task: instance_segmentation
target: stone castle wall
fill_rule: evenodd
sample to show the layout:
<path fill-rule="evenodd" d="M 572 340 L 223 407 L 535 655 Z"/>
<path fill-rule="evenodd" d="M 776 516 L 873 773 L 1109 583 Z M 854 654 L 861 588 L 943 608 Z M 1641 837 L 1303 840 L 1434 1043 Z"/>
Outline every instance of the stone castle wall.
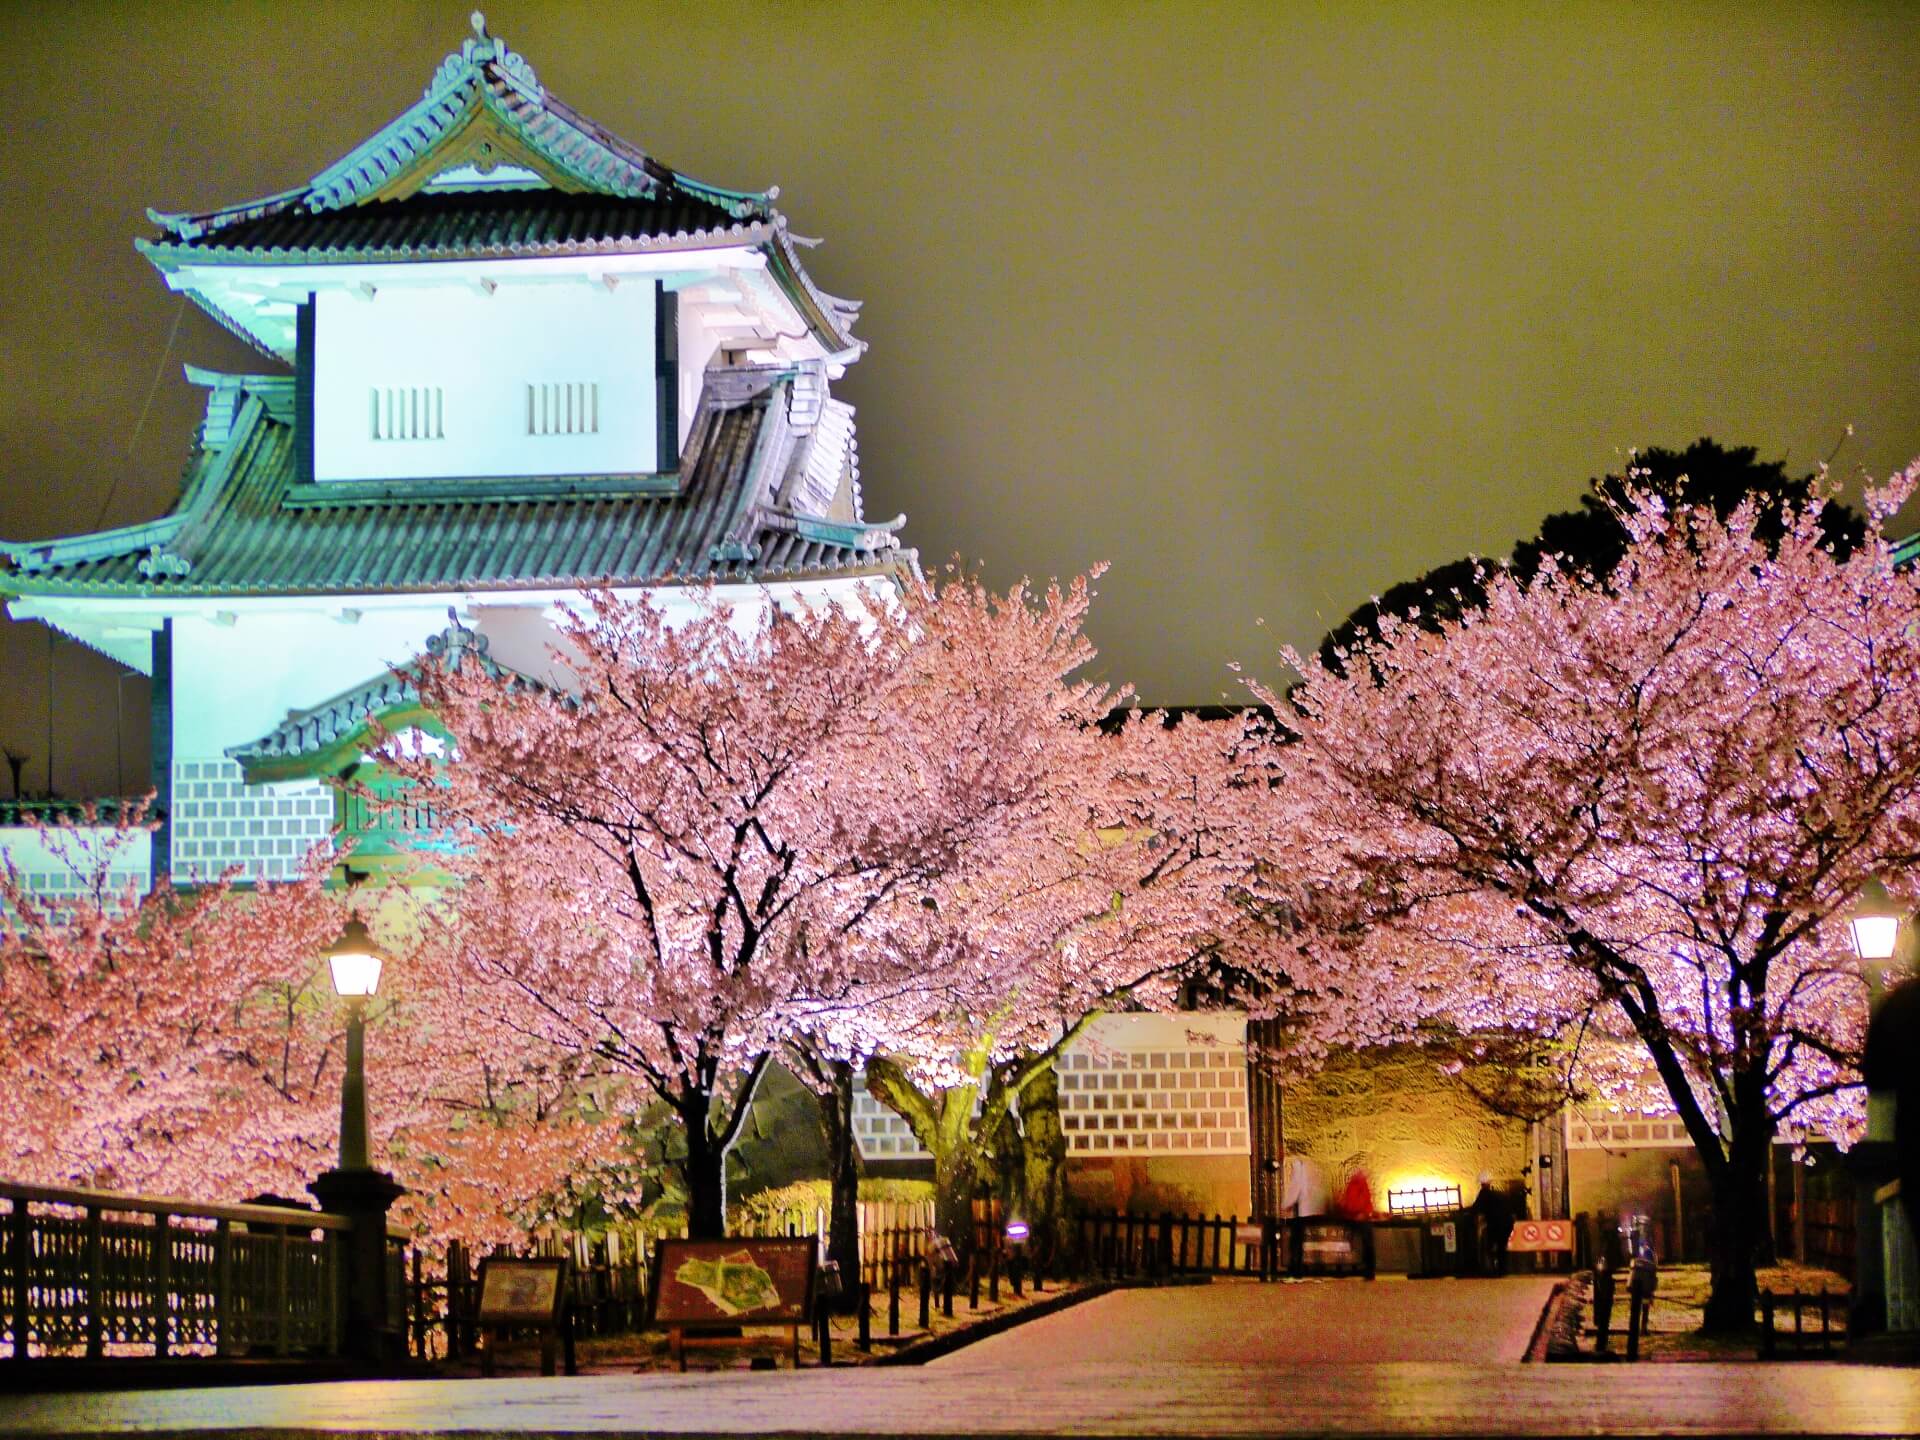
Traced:
<path fill-rule="evenodd" d="M 1479 1173 L 1490 1172 L 1498 1185 L 1519 1181 L 1527 1159 L 1527 1125 L 1489 1111 L 1458 1079 L 1440 1074 L 1433 1055 L 1405 1048 L 1367 1050 L 1336 1055 L 1319 1074 L 1284 1087 L 1282 1107 L 1286 1151 L 1311 1158 L 1324 1172 L 1332 1195 L 1337 1197 L 1356 1170 L 1367 1177 L 1377 1210 L 1388 1209 L 1388 1191 L 1416 1185 L 1458 1185 L 1463 1201 L 1472 1201 Z"/>

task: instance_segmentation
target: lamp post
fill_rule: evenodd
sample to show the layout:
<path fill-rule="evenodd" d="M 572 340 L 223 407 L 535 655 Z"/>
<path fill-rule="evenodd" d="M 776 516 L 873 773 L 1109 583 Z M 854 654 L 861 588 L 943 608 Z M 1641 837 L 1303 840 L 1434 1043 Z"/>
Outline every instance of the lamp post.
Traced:
<path fill-rule="evenodd" d="M 364 1066 L 364 1021 L 367 1002 L 376 992 L 385 958 L 373 943 L 364 923 L 357 917 L 350 919 L 340 938 L 325 952 L 335 991 L 346 1002 L 347 1018 L 345 1070 L 342 1083 L 339 1169 L 344 1170 L 370 1170 Z"/>
<path fill-rule="evenodd" d="M 376 991 L 385 959 L 360 919 L 355 916 L 325 953 L 333 984 L 347 1008 L 346 1052 L 341 1097 L 340 1152 L 338 1167 L 321 1175 L 310 1188 L 324 1210 L 347 1216 L 353 1227 L 343 1235 L 344 1303 L 340 1310 L 342 1351 L 364 1366 L 379 1369 L 400 1358 L 402 1336 L 391 1315 L 386 1213 L 405 1188 L 371 1165 L 364 1067 L 365 1005 Z"/>
<path fill-rule="evenodd" d="M 1855 1188 L 1855 1276 L 1849 1318 L 1849 1338 L 1882 1331 L 1888 1324 L 1888 1273 L 1891 1209 L 1879 1199 L 1883 1186 L 1898 1173 L 1894 1151 L 1895 1095 L 1868 1085 L 1866 1139 L 1852 1148 L 1846 1163 Z M 1901 945 L 1902 913 L 1876 876 L 1864 885 L 1849 920 L 1850 937 L 1868 987 L 1869 1049 L 1876 1045 L 1872 1035 L 1886 995 L 1886 973 Z"/>
<path fill-rule="evenodd" d="M 1878 877 L 1872 877 L 1863 887 L 1849 920 L 1850 937 L 1868 987 L 1869 1023 L 1878 1011 L 1886 993 L 1885 974 L 1898 949 L 1902 914 Z M 1867 1140 L 1872 1141 L 1892 1140 L 1892 1095 L 1869 1090 L 1867 1105 Z"/>

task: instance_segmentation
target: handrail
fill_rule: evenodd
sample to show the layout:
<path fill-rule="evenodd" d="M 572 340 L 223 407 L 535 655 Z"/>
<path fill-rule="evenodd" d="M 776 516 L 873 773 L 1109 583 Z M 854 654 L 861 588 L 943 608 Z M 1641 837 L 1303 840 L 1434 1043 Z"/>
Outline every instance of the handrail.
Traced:
<path fill-rule="evenodd" d="M 211 1204 L 170 1197 L 151 1197 L 102 1190 L 30 1186 L 0 1181 L 0 1199 L 31 1203 L 59 1204 L 122 1213 L 138 1213 L 242 1222 L 251 1225 L 308 1230 L 351 1230 L 352 1222 L 348 1217 L 328 1212 L 254 1204 Z"/>

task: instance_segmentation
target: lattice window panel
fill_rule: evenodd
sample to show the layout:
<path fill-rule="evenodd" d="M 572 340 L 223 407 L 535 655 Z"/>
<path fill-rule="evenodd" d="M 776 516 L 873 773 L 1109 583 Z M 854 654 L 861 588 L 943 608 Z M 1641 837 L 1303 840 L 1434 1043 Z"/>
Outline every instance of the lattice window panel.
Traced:
<path fill-rule="evenodd" d="M 1249 1154 L 1250 1132 L 1244 1051 L 1239 1046 L 1123 1049 L 1105 1045 L 1073 1048 L 1060 1060 L 1061 1120 L 1070 1155 L 1093 1156 L 1120 1154 Z"/>
<path fill-rule="evenodd" d="M 588 381 L 571 382 L 537 382 L 526 385 L 526 409 L 527 432 L 530 436 L 598 435 L 600 428 L 599 383 Z"/>
<path fill-rule="evenodd" d="M 445 436 L 444 390 L 437 386 L 379 386 L 370 388 L 371 438 L 376 441 L 402 441 L 443 440 Z"/>
<path fill-rule="evenodd" d="M 1639 1112 L 1625 1111 L 1590 1117 L 1576 1112 L 1569 1116 L 1567 1127 L 1567 1143 L 1570 1149 L 1666 1148 L 1691 1144 L 1683 1123 L 1676 1117 L 1647 1115 Z"/>

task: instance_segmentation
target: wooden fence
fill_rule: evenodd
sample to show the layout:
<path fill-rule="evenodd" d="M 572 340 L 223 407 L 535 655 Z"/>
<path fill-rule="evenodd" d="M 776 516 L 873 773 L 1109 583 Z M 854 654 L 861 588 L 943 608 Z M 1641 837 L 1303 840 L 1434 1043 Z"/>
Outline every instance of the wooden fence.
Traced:
<path fill-rule="evenodd" d="M 517 1253 L 563 1256 L 570 1260 L 570 1301 L 577 1336 L 625 1333 L 644 1327 L 655 1246 L 659 1239 L 685 1236 L 684 1222 L 662 1227 L 620 1226 L 595 1235 L 559 1234 L 531 1238 Z M 408 1320 L 411 1352 L 421 1358 L 472 1354 L 477 1343 L 478 1270 L 481 1253 L 457 1243 L 449 1245 L 439 1274 L 415 1251 L 409 1288 Z M 905 1289 L 915 1284 L 935 1230 L 932 1201 L 864 1201 L 859 1203 L 860 1279 L 881 1294 L 897 1282 Z M 819 1236 L 828 1226 L 826 1207 L 805 1207 L 738 1221 L 734 1233 L 745 1236 Z M 1005 1219 L 1001 1205 L 995 1202 L 975 1202 L 976 1246 L 985 1250 Z"/>
<path fill-rule="evenodd" d="M 47 1358 L 330 1357 L 340 1354 L 344 1338 L 344 1238 L 352 1224 L 345 1216 L 265 1205 L 206 1205 L 168 1198 L 0 1183 L 0 1227 L 4 1227 L 5 1330 L 0 1332 L 0 1356 L 18 1362 Z M 400 1300 L 398 1243 L 389 1252 L 391 1295 Z"/>
<path fill-rule="evenodd" d="M 1176 1215 L 1169 1212 L 1156 1216 L 1110 1213 L 1081 1215 L 1079 1222 L 1079 1251 L 1084 1274 L 1116 1278 L 1161 1277 L 1185 1274 L 1238 1274 L 1270 1279 L 1286 1274 L 1375 1274 L 1372 1225 L 1323 1217 L 1261 1221 L 1232 1216 Z"/>

